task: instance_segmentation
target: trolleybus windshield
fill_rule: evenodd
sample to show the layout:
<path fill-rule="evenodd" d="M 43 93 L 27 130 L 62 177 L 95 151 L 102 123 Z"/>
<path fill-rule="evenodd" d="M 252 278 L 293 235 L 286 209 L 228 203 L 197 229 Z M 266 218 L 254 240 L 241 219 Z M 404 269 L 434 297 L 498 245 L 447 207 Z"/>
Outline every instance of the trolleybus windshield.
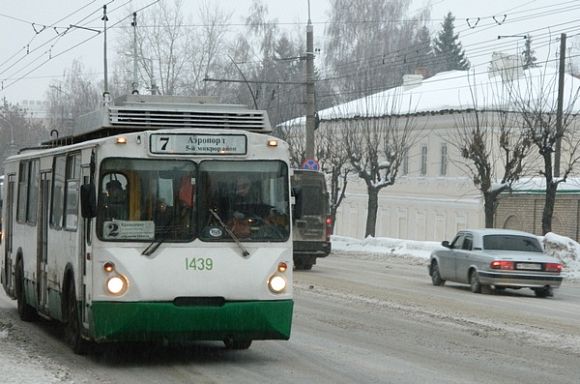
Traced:
<path fill-rule="evenodd" d="M 200 238 L 204 241 L 233 241 L 230 235 L 223 229 L 225 224 L 240 241 L 285 241 L 289 238 L 290 230 L 290 223 L 288 193 L 288 173 L 287 166 L 281 161 L 219 161 L 201 161 L 199 168 L 199 183 L 201 190 L 201 198 L 199 202 L 200 232 Z M 219 216 L 219 220 L 209 211 L 211 210 Z"/>
<path fill-rule="evenodd" d="M 203 241 L 234 241 L 231 234 L 239 241 L 287 241 L 290 233 L 287 166 L 281 161 L 233 161 L 207 160 L 197 164 L 191 161 L 152 159 L 107 158 L 102 163 L 100 173 L 97 230 L 99 238 L 106 241 L 160 241 L 164 242 L 189 241 L 199 237 Z"/>
<path fill-rule="evenodd" d="M 196 164 L 190 161 L 129 159 L 125 158 L 110 158 L 103 161 L 101 167 L 99 189 L 99 206 L 97 219 L 97 232 L 101 239 L 111 241 L 150 241 L 162 239 L 164 241 L 189 241 L 195 236 L 194 203 L 194 191 L 196 180 Z"/>

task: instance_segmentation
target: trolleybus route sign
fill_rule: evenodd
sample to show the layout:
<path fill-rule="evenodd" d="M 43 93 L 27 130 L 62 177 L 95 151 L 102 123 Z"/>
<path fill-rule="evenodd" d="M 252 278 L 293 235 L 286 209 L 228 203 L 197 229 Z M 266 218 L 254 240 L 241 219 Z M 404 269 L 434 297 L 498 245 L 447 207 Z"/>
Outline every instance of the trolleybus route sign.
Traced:
<path fill-rule="evenodd" d="M 247 148 L 246 139 L 246 135 L 235 135 L 190 134 L 177 133 L 161 134 L 153 133 L 150 137 L 150 152 L 156 154 L 182 154 L 186 155 L 197 154 L 226 155 L 231 155 L 246 154 Z"/>

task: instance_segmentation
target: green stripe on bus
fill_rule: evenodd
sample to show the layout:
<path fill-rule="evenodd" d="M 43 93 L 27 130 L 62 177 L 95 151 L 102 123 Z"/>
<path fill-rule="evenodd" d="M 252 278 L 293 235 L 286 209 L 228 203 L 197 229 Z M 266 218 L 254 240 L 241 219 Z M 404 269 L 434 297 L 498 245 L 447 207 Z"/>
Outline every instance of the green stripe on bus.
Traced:
<path fill-rule="evenodd" d="M 293 305 L 293 300 L 282 300 L 280 301 L 259 301 L 227 302 L 221 306 L 190 305 L 178 306 L 170 302 L 93 302 L 91 306 L 91 316 L 90 333 L 96 342 L 119 341 L 153 341 L 158 340 L 181 341 L 204 340 L 222 340 L 228 337 L 257 340 L 272 339 L 290 339 Z"/>

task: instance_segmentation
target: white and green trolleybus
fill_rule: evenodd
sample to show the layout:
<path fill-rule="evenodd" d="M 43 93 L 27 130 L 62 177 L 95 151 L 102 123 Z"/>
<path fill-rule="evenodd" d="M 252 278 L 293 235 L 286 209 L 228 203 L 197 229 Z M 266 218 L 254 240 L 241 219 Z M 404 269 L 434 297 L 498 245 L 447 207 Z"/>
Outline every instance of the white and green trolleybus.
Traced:
<path fill-rule="evenodd" d="M 1 282 L 7 294 L 16 300 L 20 318 L 27 322 L 41 317 L 58 320 L 65 325 L 65 336 L 75 352 L 84 353 L 91 344 L 112 342 L 221 340 L 231 349 L 247 349 L 253 340 L 289 339 L 293 310 L 292 273 L 293 269 L 288 148 L 286 143 L 269 134 L 271 129 L 266 113 L 237 105 L 221 105 L 203 98 L 129 95 L 78 119 L 72 135 L 47 141 L 40 147 L 23 150 L 6 160 L 3 190 L 1 261 Z M 238 201 L 241 187 L 245 188 L 245 202 Z"/>

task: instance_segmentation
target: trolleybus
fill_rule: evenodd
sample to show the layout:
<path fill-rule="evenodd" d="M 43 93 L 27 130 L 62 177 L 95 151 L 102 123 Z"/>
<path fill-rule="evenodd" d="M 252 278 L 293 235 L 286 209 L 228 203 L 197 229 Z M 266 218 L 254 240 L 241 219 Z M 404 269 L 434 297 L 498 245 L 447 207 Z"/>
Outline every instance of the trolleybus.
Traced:
<path fill-rule="evenodd" d="M 6 160 L 3 210 L 4 236 L 1 245 L 1 282 L 7 294 L 16 300 L 20 319 L 31 322 L 40 316 L 64 323 L 66 338 L 76 353 L 84 353 L 91 344 L 115 342 L 220 340 L 230 349 L 247 349 L 253 340 L 289 339 L 293 311 L 292 272 L 292 245 L 288 148 L 286 143 L 270 135 L 270 126 L 266 113 L 235 105 L 222 105 L 195 98 L 130 95 L 79 119 L 72 136 L 51 139 L 38 148 L 24 150 Z M 245 201 L 238 201 L 243 188 Z"/>

